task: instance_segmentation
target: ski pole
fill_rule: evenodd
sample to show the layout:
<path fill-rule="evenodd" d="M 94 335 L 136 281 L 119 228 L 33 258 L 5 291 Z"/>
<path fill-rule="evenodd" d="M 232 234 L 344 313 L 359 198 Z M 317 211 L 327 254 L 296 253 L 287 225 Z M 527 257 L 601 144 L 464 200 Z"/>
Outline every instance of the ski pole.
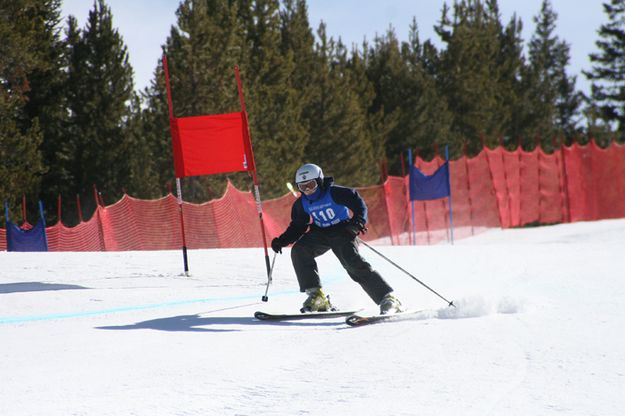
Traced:
<path fill-rule="evenodd" d="M 452 303 L 454 302 L 448 300 L 410 273 L 391 260 L 383 254 L 364 241 L 362 239 L 358 238 L 359 241 L 371 250 L 393 265 L 405 273 L 413 279 L 429 290 L 443 300 L 448 303 L 448 307 L 449 306 L 457 307 Z"/>
<path fill-rule="evenodd" d="M 262 298 L 263 303 L 268 301 L 268 295 L 267 297 L 269 287 L 272 282 L 272 274 L 277 254 L 277 253 L 274 252 L 274 254 L 269 272 L 268 276 L 268 280 L 264 296 Z"/>

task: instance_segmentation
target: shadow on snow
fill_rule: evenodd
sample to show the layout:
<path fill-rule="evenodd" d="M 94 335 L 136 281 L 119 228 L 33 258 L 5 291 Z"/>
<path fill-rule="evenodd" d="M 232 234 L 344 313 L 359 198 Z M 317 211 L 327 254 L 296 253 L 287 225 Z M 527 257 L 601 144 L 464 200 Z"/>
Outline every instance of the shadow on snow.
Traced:
<path fill-rule="evenodd" d="M 63 284 L 50 283 L 38 282 L 21 282 L 19 283 L 14 283 L 0 284 L 0 294 L 16 293 L 21 292 L 51 291 L 62 290 L 66 290 L 87 289 L 89 288 L 77 285 Z"/>
<path fill-rule="evenodd" d="M 207 317 L 196 314 L 194 315 L 183 315 L 149 320 L 127 325 L 97 327 L 97 329 L 114 330 L 128 330 L 147 329 L 176 332 L 180 331 L 193 332 L 232 332 L 241 331 L 240 327 L 231 329 L 221 328 L 210 328 L 210 326 L 226 326 L 230 325 L 237 326 L 266 326 L 297 327 L 326 326 L 328 327 L 346 324 L 344 320 L 339 320 L 331 322 L 327 321 L 322 322 L 318 321 L 275 321 L 271 322 L 267 321 L 260 321 L 252 317 Z"/>

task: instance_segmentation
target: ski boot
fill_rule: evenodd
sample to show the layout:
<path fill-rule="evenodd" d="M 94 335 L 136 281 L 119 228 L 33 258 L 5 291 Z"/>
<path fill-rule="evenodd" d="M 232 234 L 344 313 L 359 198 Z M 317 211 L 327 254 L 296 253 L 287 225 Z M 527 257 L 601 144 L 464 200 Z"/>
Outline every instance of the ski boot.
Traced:
<path fill-rule="evenodd" d="M 401 303 L 391 292 L 385 295 L 379 304 L 380 308 L 380 314 L 383 315 L 396 313 L 403 312 L 404 310 Z"/>
<path fill-rule="evenodd" d="M 304 301 L 303 306 L 300 310 L 302 313 L 311 312 L 322 312 L 329 311 L 333 310 L 332 306 L 329 300 L 329 296 L 326 296 L 320 287 L 306 289 L 306 291 L 308 298 Z"/>

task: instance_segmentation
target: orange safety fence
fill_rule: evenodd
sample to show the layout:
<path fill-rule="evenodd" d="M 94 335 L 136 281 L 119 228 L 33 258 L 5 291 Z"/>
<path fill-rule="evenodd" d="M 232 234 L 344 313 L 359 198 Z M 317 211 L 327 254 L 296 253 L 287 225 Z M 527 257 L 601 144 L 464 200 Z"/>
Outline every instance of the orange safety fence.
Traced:
<path fill-rule="evenodd" d="M 531 152 L 520 149 L 509 151 L 502 148 L 485 149 L 475 157 L 464 156 L 450 162 L 454 238 L 463 238 L 493 227 L 509 228 L 532 224 L 543 224 L 625 217 L 625 146 L 614 143 L 604 150 L 592 141 L 587 145 L 574 144 L 549 154 L 539 148 Z M 176 198 L 170 194 L 157 200 L 142 200 L 125 195 L 116 203 L 105 207 L 99 206 L 90 219 L 70 228 L 59 222 L 46 228 L 49 251 L 107 251 L 179 249 L 182 244 L 179 210 Z M 448 206 L 448 198 L 430 201 L 408 201 L 408 177 L 389 177 L 383 185 L 358 188 L 369 208 L 369 230 L 364 239 L 379 244 L 434 244 L 450 240 Z M 191 249 L 211 248 L 262 247 L 262 237 L 255 200 L 251 193 L 239 191 L 229 182 L 222 198 L 200 204 L 182 203 L 187 246 Z M 291 193 L 263 202 L 263 217 L 269 240 L 283 232 L 290 220 L 291 206 L 295 199 Z M 415 166 L 429 176 L 445 161 L 436 156 L 432 161 L 416 160 Z M 0 250 L 6 250 L 6 229 L 0 229 Z"/>

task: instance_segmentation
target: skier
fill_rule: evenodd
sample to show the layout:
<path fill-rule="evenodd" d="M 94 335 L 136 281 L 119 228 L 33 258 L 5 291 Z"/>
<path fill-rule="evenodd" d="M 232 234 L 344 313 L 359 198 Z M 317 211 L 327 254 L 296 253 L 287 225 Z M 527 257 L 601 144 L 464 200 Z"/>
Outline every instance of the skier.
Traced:
<path fill-rule="evenodd" d="M 294 202 L 291 211 L 291 221 L 284 233 L 272 240 L 271 247 L 277 253 L 282 253 L 282 248 L 294 243 L 291 252 L 292 261 L 301 291 L 309 295 L 303 304 L 302 312 L 328 311 L 332 308 L 328 298 L 323 292 L 315 258 L 331 249 L 353 281 L 359 283 L 372 300 L 379 305 L 381 315 L 403 311 L 402 306 L 387 282 L 363 259 L 359 253 L 356 237 L 366 232 L 367 208 L 364 201 L 355 189 L 334 185 L 332 177 L 324 177 L 322 169 L 314 164 L 304 164 L 296 171 L 295 182 L 302 195 Z M 353 214 L 350 219 L 349 209 Z"/>

